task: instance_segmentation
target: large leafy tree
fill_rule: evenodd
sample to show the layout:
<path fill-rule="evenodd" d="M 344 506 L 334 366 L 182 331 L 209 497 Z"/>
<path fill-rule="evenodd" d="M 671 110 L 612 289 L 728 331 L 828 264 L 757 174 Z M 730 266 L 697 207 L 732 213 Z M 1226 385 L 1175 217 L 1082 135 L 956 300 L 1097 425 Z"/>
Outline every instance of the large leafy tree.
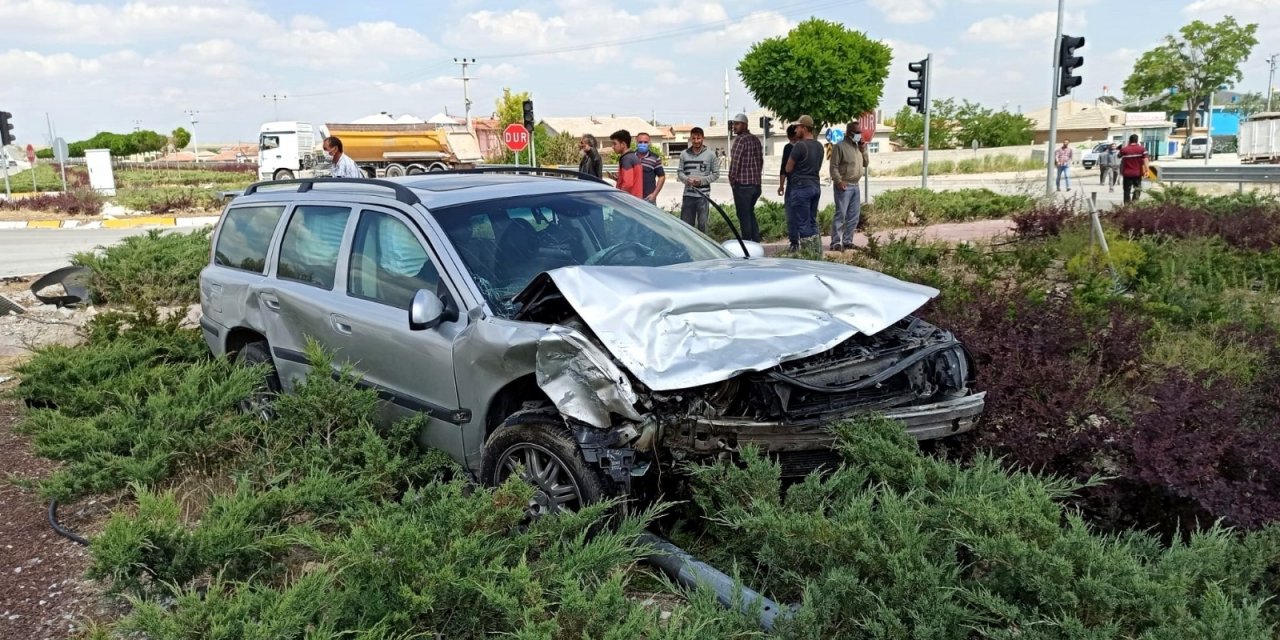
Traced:
<path fill-rule="evenodd" d="M 1123 88 L 1127 96 L 1155 96 L 1173 89 L 1168 106 L 1175 104 L 1184 108 L 1190 113 L 1195 113 L 1197 105 L 1202 103 L 1221 86 L 1231 87 L 1243 77 L 1239 67 L 1257 44 L 1256 35 L 1258 24 L 1241 25 L 1230 15 L 1214 25 L 1197 20 L 1181 28 L 1178 35 L 1168 35 L 1160 45 L 1142 55 L 1137 61 Z M 1187 134 L 1189 139 L 1192 127 L 1188 127 Z"/>
<path fill-rule="evenodd" d="M 953 99 L 933 100 L 930 111 L 930 130 L 929 149 L 937 149 L 953 148 L 957 145 L 956 135 L 959 108 Z M 894 136 L 904 147 L 914 149 L 924 147 L 924 116 L 905 106 L 894 117 Z"/>
<path fill-rule="evenodd" d="M 184 127 L 176 127 L 171 134 L 171 140 L 175 149 L 184 149 L 191 140 L 191 134 Z"/>
<path fill-rule="evenodd" d="M 785 36 L 771 38 L 755 43 L 738 64 L 737 69 L 745 85 L 757 102 L 786 121 L 792 121 L 805 114 L 810 115 L 819 126 L 844 123 L 875 109 L 880 103 L 892 56 L 891 47 L 837 23 L 814 18 L 800 24 Z"/>
<path fill-rule="evenodd" d="M 981 147 L 1000 147 L 1030 144 L 1033 139 L 1033 123 L 1025 116 L 1004 111 L 996 111 L 965 100 L 956 115 L 956 143 L 965 147 L 976 140 Z"/>
<path fill-rule="evenodd" d="M 499 122 L 499 127 L 504 128 L 511 123 L 523 123 L 523 102 L 532 98 L 528 91 L 515 93 L 509 88 L 504 88 L 502 96 L 496 101 L 495 114 Z"/>
<path fill-rule="evenodd" d="M 1243 118 L 1262 112 L 1266 111 L 1266 100 L 1263 92 L 1250 92 L 1240 96 L 1236 102 L 1224 106 L 1227 110 L 1237 112 Z"/>

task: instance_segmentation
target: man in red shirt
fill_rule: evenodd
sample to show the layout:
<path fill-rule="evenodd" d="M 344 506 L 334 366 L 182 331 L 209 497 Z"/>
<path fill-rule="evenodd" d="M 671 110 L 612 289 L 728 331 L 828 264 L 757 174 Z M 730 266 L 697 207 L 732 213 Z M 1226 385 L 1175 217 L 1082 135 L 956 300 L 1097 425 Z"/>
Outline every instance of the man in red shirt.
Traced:
<path fill-rule="evenodd" d="M 644 175 L 642 163 L 634 151 L 630 149 L 632 139 L 630 133 L 625 130 L 620 130 L 613 133 L 610 137 L 614 152 L 619 155 L 619 168 L 616 174 L 617 178 L 616 188 L 631 194 L 638 198 L 644 198 Z"/>
<path fill-rule="evenodd" d="M 1120 149 L 1121 174 L 1123 179 L 1123 203 L 1136 202 L 1140 195 L 1142 179 L 1147 174 L 1149 161 L 1146 149 L 1138 141 L 1137 134 L 1131 134 L 1128 140 L 1128 144 Z"/>

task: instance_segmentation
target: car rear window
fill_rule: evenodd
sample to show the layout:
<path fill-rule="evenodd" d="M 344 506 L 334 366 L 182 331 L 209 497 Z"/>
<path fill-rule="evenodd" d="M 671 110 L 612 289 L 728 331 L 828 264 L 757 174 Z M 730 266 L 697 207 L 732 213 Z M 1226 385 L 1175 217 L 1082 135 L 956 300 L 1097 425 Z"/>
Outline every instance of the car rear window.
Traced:
<path fill-rule="evenodd" d="M 331 290 L 334 284 L 339 252 L 351 209 L 344 207 L 314 205 L 297 207 L 286 229 L 281 245 L 277 276 L 282 279 L 293 280 Z"/>
<path fill-rule="evenodd" d="M 214 255 L 214 264 L 257 273 L 265 273 L 267 253 L 276 227 L 285 207 L 281 206 L 254 206 L 230 208 L 226 213 L 220 230 Z"/>

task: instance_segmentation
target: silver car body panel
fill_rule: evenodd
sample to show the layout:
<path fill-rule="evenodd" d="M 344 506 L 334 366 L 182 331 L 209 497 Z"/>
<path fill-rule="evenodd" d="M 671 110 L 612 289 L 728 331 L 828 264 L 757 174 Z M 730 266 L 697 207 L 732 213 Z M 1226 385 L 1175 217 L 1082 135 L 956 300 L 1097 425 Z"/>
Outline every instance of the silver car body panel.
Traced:
<path fill-rule="evenodd" d="M 856 334 L 873 335 L 913 312 L 939 292 L 934 288 L 902 281 L 871 270 L 833 263 L 786 259 L 735 260 L 727 259 L 654 267 L 592 266 L 566 267 L 548 272 L 560 292 L 615 358 L 650 389 L 661 391 L 688 388 L 723 381 L 744 372 L 764 370 L 785 362 L 824 352 Z"/>

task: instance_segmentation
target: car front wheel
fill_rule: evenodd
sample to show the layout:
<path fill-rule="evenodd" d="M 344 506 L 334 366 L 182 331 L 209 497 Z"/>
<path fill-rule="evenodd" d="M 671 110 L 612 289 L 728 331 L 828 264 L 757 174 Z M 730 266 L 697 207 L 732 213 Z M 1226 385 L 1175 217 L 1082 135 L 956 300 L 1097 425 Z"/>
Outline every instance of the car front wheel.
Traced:
<path fill-rule="evenodd" d="M 245 366 L 266 365 L 267 371 L 261 384 L 251 395 L 240 402 L 239 408 L 243 413 L 256 416 L 265 422 L 275 417 L 274 402 L 281 390 L 281 383 L 270 354 L 268 343 L 264 341 L 255 341 L 247 344 L 239 350 L 235 359 L 236 363 Z"/>
<path fill-rule="evenodd" d="M 586 505 L 599 501 L 607 495 L 602 478 L 583 458 L 570 433 L 558 416 L 540 413 L 511 416 L 491 435 L 485 445 L 482 478 L 487 485 L 498 486 L 515 474 L 536 490 L 525 508 L 530 517 L 575 511 Z"/>

